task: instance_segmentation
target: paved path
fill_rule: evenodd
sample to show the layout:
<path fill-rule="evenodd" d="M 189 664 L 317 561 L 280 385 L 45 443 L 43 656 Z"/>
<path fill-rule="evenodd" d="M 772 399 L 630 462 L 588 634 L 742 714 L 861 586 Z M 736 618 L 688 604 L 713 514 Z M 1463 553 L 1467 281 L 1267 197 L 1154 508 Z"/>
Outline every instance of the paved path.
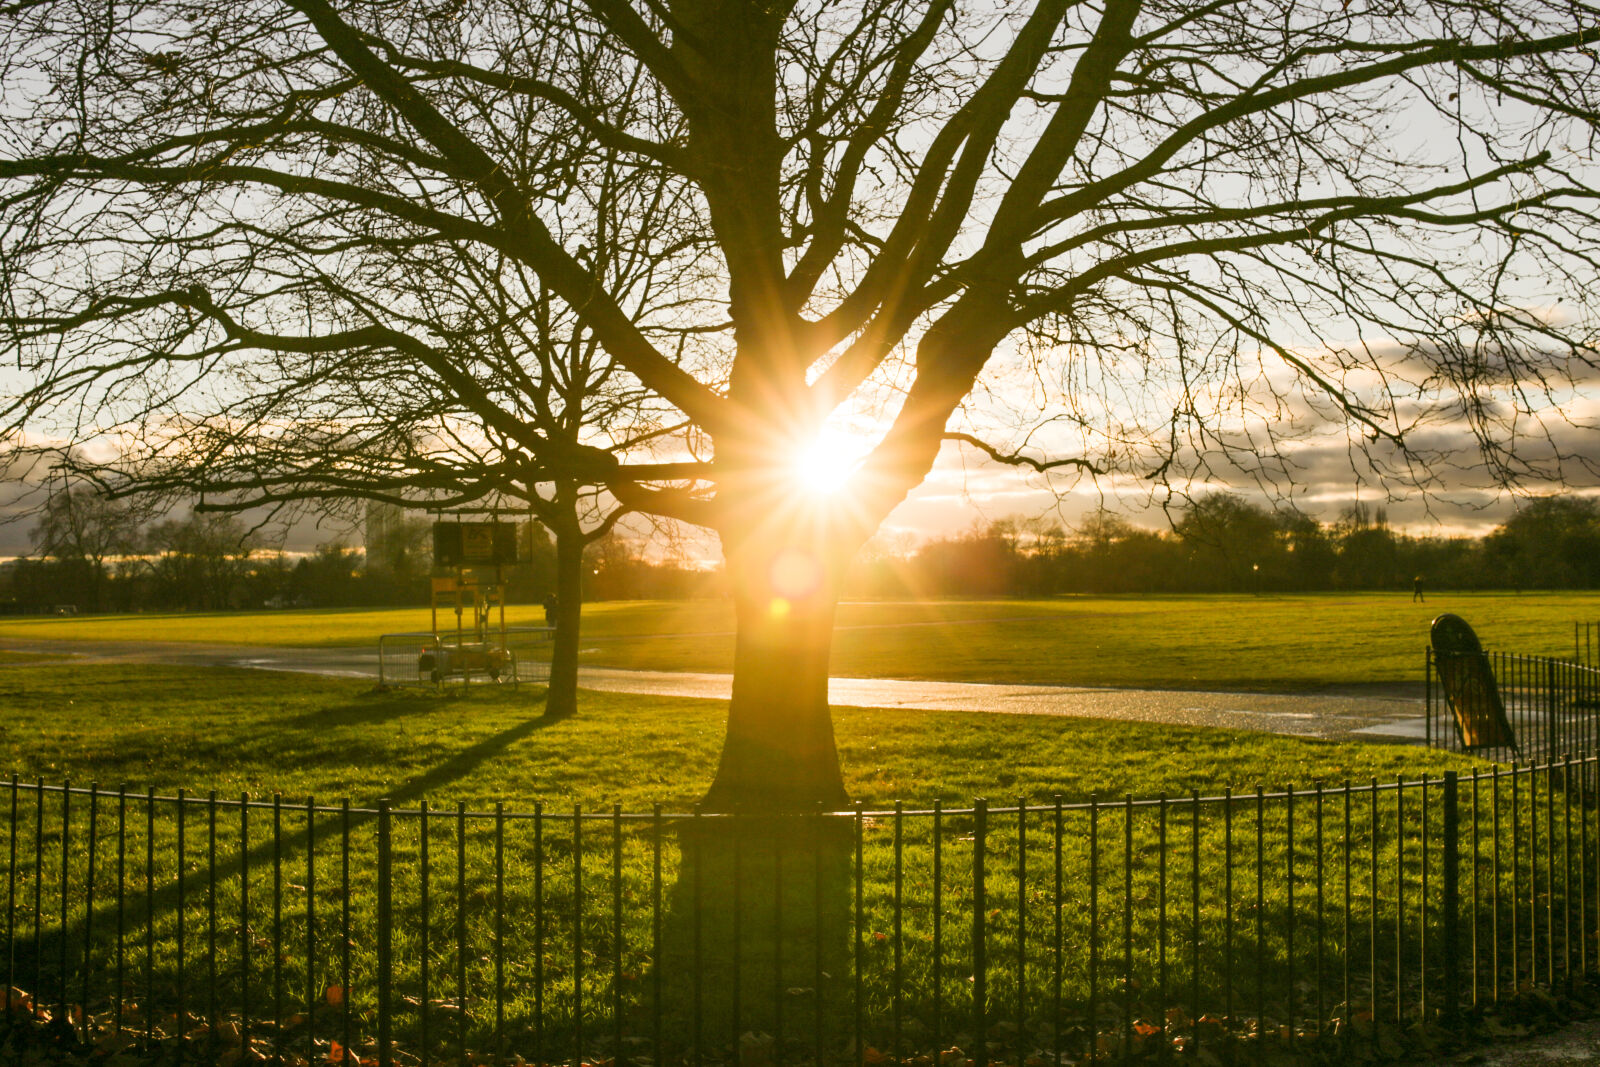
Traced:
<path fill-rule="evenodd" d="M 830 702 L 839 707 L 873 707 L 1089 717 L 1253 729 L 1304 737 L 1421 741 L 1423 727 L 1420 685 L 1345 687 L 1305 693 L 1223 692 L 1119 689 L 835 677 L 830 681 Z M 377 651 L 358 648 L 297 648 L 143 642 L 55 642 L 0 639 L 0 649 L 72 656 L 99 662 L 148 662 L 251 668 L 377 679 Z M 579 684 L 595 690 L 708 699 L 728 699 L 731 687 L 731 674 L 643 671 L 583 667 Z"/>
<path fill-rule="evenodd" d="M 1553 1031 L 1536 1035 L 1512 1038 L 1491 1044 L 1476 1045 L 1462 1051 L 1430 1057 L 1401 1059 L 1395 1067 L 1454 1067 L 1458 1065 L 1474 1065 L 1478 1067 L 1591 1067 L 1600 1062 L 1600 1018 L 1586 1018 L 1570 1022 Z"/>

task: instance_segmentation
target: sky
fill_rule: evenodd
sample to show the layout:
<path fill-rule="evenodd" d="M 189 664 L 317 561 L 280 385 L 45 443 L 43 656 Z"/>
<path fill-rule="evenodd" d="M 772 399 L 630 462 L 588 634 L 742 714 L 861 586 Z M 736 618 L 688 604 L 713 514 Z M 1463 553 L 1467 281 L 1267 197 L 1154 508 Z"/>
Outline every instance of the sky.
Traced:
<path fill-rule="evenodd" d="M 917 539 L 956 534 L 976 524 L 1014 516 L 1043 517 L 1069 527 L 1103 506 L 1137 525 L 1163 530 L 1170 524 L 1162 501 L 1170 499 L 1172 508 L 1181 509 L 1183 501 L 1143 484 L 1085 481 L 1055 493 L 1037 480 L 991 462 L 964 459 L 948 446 L 928 478 L 885 522 L 881 536 Z M 1232 492 L 1270 509 L 1288 502 L 1325 523 L 1334 522 L 1342 509 L 1357 501 L 1386 509 L 1391 526 L 1416 535 L 1482 536 L 1513 514 L 1519 497 L 1487 485 L 1471 471 L 1451 472 L 1439 487 L 1426 495 L 1416 492 L 1395 494 L 1370 480 L 1359 483 L 1343 447 L 1332 442 L 1301 455 L 1309 467 L 1296 484 L 1278 489 L 1203 480 L 1185 488 L 1191 497 L 1214 491 Z M 1534 493 L 1576 492 L 1600 497 L 1600 482 L 1577 478 L 1571 486 L 1536 485 Z"/>
<path fill-rule="evenodd" d="M 1043 518 L 1069 528 L 1103 506 L 1141 526 L 1164 530 L 1169 521 L 1160 504 L 1167 497 L 1146 484 L 1105 480 L 1048 486 L 1040 479 L 947 444 L 929 476 L 883 524 L 879 538 L 892 547 L 906 548 L 931 538 L 955 536 L 975 526 L 1010 517 Z M 1511 515 L 1517 503 L 1516 496 L 1484 484 L 1480 469 L 1448 470 L 1438 486 L 1425 496 L 1415 491 L 1393 495 L 1378 483 L 1359 484 L 1348 451 L 1340 438 L 1331 438 L 1299 448 L 1296 458 L 1304 466 L 1295 485 L 1267 490 L 1239 483 L 1199 482 L 1187 487 L 1190 494 L 1232 491 L 1270 508 L 1288 501 L 1323 522 L 1333 522 L 1343 508 L 1358 500 L 1386 508 L 1392 526 L 1413 534 L 1482 536 Z M 283 548 L 292 553 L 309 552 L 333 539 L 359 546 L 361 534 L 346 520 L 322 515 L 303 519 L 287 529 Z M 32 521 L 18 511 L 16 482 L 0 486 L 0 558 L 30 554 Z M 1577 478 L 1565 489 L 1541 483 L 1528 487 L 1535 493 L 1562 491 L 1600 496 L 1600 480 Z M 1587 447 L 1600 459 L 1600 434 L 1575 430 L 1570 434 L 1576 447 Z M 689 551 L 711 563 L 717 554 L 710 541 Z M 1469 448 L 1468 431 L 1462 426 L 1456 432 L 1459 447 Z M 1600 407 L 1599 399 L 1583 401 L 1581 408 Z M 1181 508 L 1182 499 L 1172 498 L 1172 507 Z"/>
<path fill-rule="evenodd" d="M 1043 476 L 993 462 L 973 449 L 948 441 L 925 480 L 880 527 L 879 541 L 896 552 L 933 538 L 948 537 L 998 519 L 1023 518 L 1058 524 L 1068 530 L 1103 507 L 1142 527 L 1163 529 L 1180 516 L 1186 498 L 1219 491 L 1236 493 L 1268 509 L 1289 505 L 1327 524 L 1354 502 L 1385 508 L 1391 526 L 1416 535 L 1481 536 L 1511 516 L 1520 497 L 1494 482 L 1483 462 L 1474 430 L 1462 419 L 1436 415 L 1422 419 L 1406 438 L 1418 449 L 1438 458 L 1426 470 L 1431 479 L 1422 490 L 1388 474 L 1407 465 L 1392 450 L 1354 438 L 1342 414 L 1280 381 L 1263 381 L 1263 395 L 1227 427 L 1236 439 L 1274 440 L 1281 456 L 1280 476 L 1267 482 L 1218 454 L 1205 457 L 1209 471 L 1168 488 L 1127 476 L 1102 477 Z M 1517 493 L 1539 495 L 1561 492 L 1600 496 L 1600 369 L 1547 401 L 1544 436 L 1534 432 L 1515 444 L 1516 456 L 1537 466 L 1558 453 L 1566 458 L 1558 468 L 1523 479 Z M 31 554 L 33 521 L 25 511 L 40 499 L 15 472 L 0 472 L 0 558 Z M 287 551 L 301 554 L 333 541 L 361 545 L 361 531 L 348 519 L 313 514 L 270 536 Z M 882 432 L 882 412 L 846 419 L 836 444 L 846 455 L 822 455 L 820 466 L 833 470 L 848 469 L 850 449 L 863 450 Z M 1078 454 L 1083 444 L 1047 425 L 1028 452 L 1046 458 Z M 709 565 L 719 557 L 714 537 L 690 538 L 683 551 Z M 1047 400 L 1018 410 L 1023 426 L 1045 422 L 1055 413 Z M 997 413 L 976 411 L 977 399 L 951 424 L 999 423 Z M 1434 397 L 1435 410 L 1459 408 L 1459 396 Z"/>
<path fill-rule="evenodd" d="M 1451 458 L 1432 466 L 1426 492 L 1381 475 L 1352 444 L 1343 425 L 1309 403 L 1295 403 L 1278 410 L 1279 423 L 1240 426 L 1240 433 L 1288 433 L 1282 452 L 1293 464 L 1292 476 L 1262 488 L 1248 471 L 1214 456 L 1211 473 L 1177 488 L 1191 495 L 1220 490 L 1235 491 L 1269 508 L 1287 502 L 1325 523 L 1337 518 L 1341 509 L 1356 501 L 1386 508 L 1391 525 L 1415 534 L 1481 535 L 1510 516 L 1518 498 L 1497 485 L 1478 459 L 1472 429 L 1463 422 L 1433 421 L 1422 426 L 1412 440 L 1432 453 Z M 1182 500 L 1154 486 L 1123 478 L 1059 480 L 1054 484 L 947 445 L 924 482 L 884 523 L 880 534 L 891 543 L 905 544 L 958 533 L 980 523 L 1016 516 L 1053 520 L 1068 528 L 1103 506 L 1138 524 L 1159 529 L 1170 521 L 1163 504 L 1181 507 Z M 1535 477 L 1523 481 L 1522 492 L 1600 492 L 1600 378 L 1581 382 L 1576 393 L 1558 398 L 1550 435 L 1554 450 L 1577 460 L 1566 464 L 1559 479 Z M 0 558 L 31 552 L 33 522 L 20 513 L 19 488 L 0 477 Z M 343 521 L 302 520 L 287 531 L 284 548 L 302 553 L 336 538 L 359 544 L 359 534 Z M 1457 129 L 1441 127 L 1434 112 L 1394 114 L 1395 136 L 1417 140 L 1419 146 L 1456 141 Z M 1538 439 L 1517 446 L 1524 458 L 1540 459 Z M 1073 454 L 1073 441 L 1050 442 L 1053 454 Z M 1526 296 L 1534 301 L 1544 279 L 1532 278 Z M 1514 106 L 1496 114 L 1509 121 L 1519 119 Z"/>

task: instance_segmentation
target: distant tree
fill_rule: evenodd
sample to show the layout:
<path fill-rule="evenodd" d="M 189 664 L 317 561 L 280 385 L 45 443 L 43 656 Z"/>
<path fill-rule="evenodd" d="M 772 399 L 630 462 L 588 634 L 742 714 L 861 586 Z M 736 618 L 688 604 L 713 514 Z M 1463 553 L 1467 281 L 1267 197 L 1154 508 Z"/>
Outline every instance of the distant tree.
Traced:
<path fill-rule="evenodd" d="M 913 561 L 917 586 L 933 593 L 980 596 L 1004 595 L 1013 591 L 1015 574 L 1019 564 L 1016 529 L 1014 523 L 1003 521 L 974 525 L 971 529 L 956 537 L 932 539 L 920 546 Z"/>
<path fill-rule="evenodd" d="M 1281 550 L 1277 522 L 1272 514 L 1260 507 L 1232 494 L 1214 492 L 1193 500 L 1174 525 L 1174 532 L 1188 548 L 1190 567 L 1200 588 L 1224 588 L 1239 591 L 1260 592 L 1267 577 L 1262 574 L 1262 568 L 1267 566 L 1269 576 Z"/>
<path fill-rule="evenodd" d="M 1562 495 L 1535 497 L 1523 503 L 1514 515 L 1486 538 L 1485 553 L 1499 567 L 1505 581 L 1518 588 L 1600 588 L 1600 503 L 1585 497 Z"/>
<path fill-rule="evenodd" d="M 297 601 L 317 607 L 328 607 L 358 603 L 363 599 L 361 591 L 362 580 L 361 559 L 358 552 L 339 539 L 317 545 L 313 552 L 301 557 L 294 565 L 289 576 L 289 583 Z"/>
<path fill-rule="evenodd" d="M 1014 593 L 1024 596 L 1037 597 L 1054 595 L 1064 591 L 1064 563 L 1068 542 L 1066 531 L 1056 522 L 1047 518 L 1025 518 L 1018 521 L 1018 526 L 1027 535 L 1025 549 L 1014 571 L 1015 579 Z"/>
<path fill-rule="evenodd" d="M 78 579 L 88 601 L 79 607 L 96 612 L 107 609 L 108 564 L 138 551 L 141 526 L 148 512 L 136 502 L 116 499 L 89 484 L 71 485 L 64 479 L 50 481 L 48 496 L 33 532 L 35 551 L 58 562 L 58 578 Z"/>
<path fill-rule="evenodd" d="M 146 551 L 152 555 L 150 563 L 156 600 L 168 606 L 204 610 L 219 610 L 244 607 L 245 581 L 253 539 L 237 519 L 229 515 L 194 513 L 183 519 L 169 519 L 152 525 L 146 533 Z"/>
<path fill-rule="evenodd" d="M 410 602 L 425 594 L 426 584 L 431 568 L 431 525 L 427 519 L 393 504 L 369 502 L 365 508 L 363 525 L 364 569 L 369 583 L 381 600 L 403 603 Z"/>
<path fill-rule="evenodd" d="M 1068 580 L 1074 591 L 1100 593 L 1121 593 L 1145 590 L 1160 585 L 1153 573 L 1153 557 L 1159 549 L 1159 538 L 1134 526 L 1124 517 L 1105 509 L 1096 509 L 1085 516 L 1076 526 L 1074 544 L 1078 565 L 1076 575 Z"/>
<path fill-rule="evenodd" d="M 249 606 L 275 609 L 306 605 L 297 603 L 297 597 L 292 578 L 294 566 L 285 551 L 278 549 L 252 553 L 248 570 Z"/>
<path fill-rule="evenodd" d="M 1345 507 L 1333 527 L 1333 535 L 1339 548 L 1335 579 L 1341 587 L 1353 589 L 1377 589 L 1398 587 L 1414 576 L 1401 574 L 1399 542 L 1389 525 L 1386 510 L 1382 507 L 1372 508 L 1358 500 Z"/>
<path fill-rule="evenodd" d="M 1460 536 L 1428 536 L 1403 539 L 1401 545 L 1403 556 L 1402 576 L 1423 576 L 1427 589 L 1474 589 L 1500 586 L 1503 581 L 1485 551 L 1485 539 Z"/>
<path fill-rule="evenodd" d="M 605 600 L 618 599 L 640 599 L 643 595 L 644 585 L 642 578 L 644 568 L 643 547 L 638 540 L 626 536 L 613 528 L 584 548 L 582 559 L 582 592 L 586 597 Z"/>
<path fill-rule="evenodd" d="M 583 558 L 584 596 L 589 599 L 602 600 L 633 599 L 671 599 L 692 596 L 702 596 L 721 591 L 718 576 L 701 569 L 685 566 L 682 560 L 656 554 L 661 547 L 631 532 L 624 532 L 614 527 L 588 545 Z"/>
<path fill-rule="evenodd" d="M 1305 591 L 1330 588 L 1337 560 L 1337 551 L 1327 529 L 1313 518 L 1292 507 L 1278 509 L 1275 518 L 1281 555 L 1274 567 L 1273 579 L 1280 588 Z"/>
<path fill-rule="evenodd" d="M 909 532 L 901 531 L 892 534 L 881 532 L 867 542 L 857 554 L 845 583 L 848 595 L 871 597 L 915 597 L 921 594 L 911 570 L 910 562 L 916 551 L 917 538 Z"/>

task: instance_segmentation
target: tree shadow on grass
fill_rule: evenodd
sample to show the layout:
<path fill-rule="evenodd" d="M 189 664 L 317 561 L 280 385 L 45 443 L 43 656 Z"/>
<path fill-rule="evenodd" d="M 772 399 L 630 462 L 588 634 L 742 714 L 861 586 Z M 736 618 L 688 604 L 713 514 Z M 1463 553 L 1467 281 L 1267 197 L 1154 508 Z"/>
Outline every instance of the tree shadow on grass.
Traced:
<path fill-rule="evenodd" d="M 400 719 L 427 715 L 440 710 L 446 699 L 434 695 L 403 694 L 371 692 L 356 700 L 337 707 L 319 709 L 294 716 L 273 724 L 274 729 L 322 729 L 334 727 L 376 725 L 390 723 Z"/>
<path fill-rule="evenodd" d="M 102 942 L 116 931 L 127 931 L 119 940 L 137 948 L 148 924 L 160 924 L 180 908 L 193 910 L 216 881 L 238 880 L 240 869 L 249 868 L 253 884 L 278 863 L 303 863 L 306 850 L 314 836 L 320 852 L 347 831 L 356 832 L 377 821 L 376 798 L 359 801 L 352 812 L 323 812 L 308 820 L 304 806 L 283 804 L 282 813 L 291 824 L 274 833 L 271 801 L 251 801 L 249 845 L 241 854 L 242 811 L 237 798 L 218 803 L 214 868 L 208 861 L 208 801 L 192 797 L 185 809 L 190 834 L 186 868 L 182 873 L 156 871 L 161 883 L 147 888 L 144 882 L 144 835 L 150 822 L 144 795 L 128 793 L 124 817 L 113 816 L 119 800 L 117 793 L 104 793 L 99 807 L 100 887 L 92 907 L 86 910 L 81 899 L 64 913 L 51 913 L 50 897 L 59 901 L 59 882 L 45 896 L 38 936 L 25 936 L 32 920 L 17 922 L 7 972 L 16 977 L 31 976 L 39 1004 L 78 1003 L 87 949 L 91 970 L 108 966 L 110 949 Z M 529 718 L 471 744 L 382 798 L 396 805 L 410 805 L 443 788 L 468 777 L 492 759 L 558 721 L 540 716 Z M 61 826 L 54 797 L 47 793 L 45 818 L 39 822 L 31 811 L 17 823 L 18 870 L 27 873 L 28 837 L 38 835 L 41 847 L 56 856 L 41 870 L 45 890 L 53 887 L 49 870 L 60 870 Z M 128 850 L 129 892 L 110 892 L 111 863 L 123 864 L 115 840 L 116 824 L 124 820 L 134 839 Z M 178 980 L 169 960 L 160 960 L 150 988 L 160 1002 L 172 1004 Z M 76 850 L 87 835 L 84 797 L 73 798 L 71 829 Z M 212 996 L 221 1003 L 237 1003 L 239 975 L 223 973 Z M 173 822 L 172 801 L 155 801 L 156 825 Z M 142 1000 L 144 985 L 130 969 L 128 995 Z M 238 938 L 237 915 L 226 920 Z M 108 987 L 103 975 L 92 984 L 101 989 Z M 260 924 L 253 908 L 251 923 Z"/>
<path fill-rule="evenodd" d="M 231 729 L 210 729 L 186 744 L 181 758 L 189 764 L 217 768 L 256 763 L 271 769 L 289 759 L 296 768 L 344 766 L 370 768 L 395 761 L 395 745 L 384 736 L 329 736 L 333 730 L 389 725 L 442 710 L 438 702 L 411 699 L 389 700 L 374 704 L 360 700 L 268 724 L 242 723 Z M 557 721 L 546 716 L 523 720 L 448 756 L 444 762 L 387 795 L 397 805 L 421 799 L 431 792 L 465 779 L 495 755 Z M 172 764 L 174 753 L 169 737 L 146 732 L 123 738 L 97 759 L 105 781 L 125 781 L 148 773 L 151 767 Z M 351 798 L 356 807 L 373 807 L 379 796 Z M 184 782 L 188 775 L 181 768 L 165 780 Z M 237 802 L 236 792 L 218 798 Z M 172 788 L 157 782 L 160 791 Z"/>
<path fill-rule="evenodd" d="M 524 719 L 515 725 L 472 744 L 451 756 L 443 762 L 397 789 L 389 792 L 388 798 L 392 803 L 409 804 L 421 800 L 448 785 L 464 780 L 493 758 L 502 754 L 512 746 L 533 736 L 545 728 L 561 724 L 563 720 L 546 716 Z"/>
<path fill-rule="evenodd" d="M 854 823 L 844 817 L 740 815 L 683 819 L 676 825 L 681 868 L 663 904 L 660 957 L 642 978 L 641 994 L 623 1021 L 625 1031 L 663 1042 L 654 1059 L 659 1064 L 677 1057 L 759 1061 L 834 1058 L 852 1017 L 850 973 Z M 609 1013 L 598 1032 L 616 1025 Z"/>
<path fill-rule="evenodd" d="M 717 815 L 632 824 L 641 836 L 619 839 L 599 827 L 586 830 L 582 948 L 574 943 L 570 922 L 555 936 L 546 926 L 538 1004 L 512 990 L 502 1036 L 490 1023 L 494 1007 L 485 1004 L 470 1044 L 505 1057 L 526 1056 L 534 1063 L 714 1063 L 843 1062 L 853 1031 L 853 894 L 854 822 L 846 817 Z M 574 907 L 570 817 L 555 814 L 545 830 L 544 916 L 570 915 Z M 623 878 L 623 944 L 608 903 L 616 878 L 604 869 L 619 847 L 642 866 Z M 656 883 L 651 872 L 654 842 L 661 843 L 662 881 Z M 527 960 L 513 959 L 524 985 L 530 977 Z M 522 885 L 517 905 L 524 910 L 533 894 Z"/>

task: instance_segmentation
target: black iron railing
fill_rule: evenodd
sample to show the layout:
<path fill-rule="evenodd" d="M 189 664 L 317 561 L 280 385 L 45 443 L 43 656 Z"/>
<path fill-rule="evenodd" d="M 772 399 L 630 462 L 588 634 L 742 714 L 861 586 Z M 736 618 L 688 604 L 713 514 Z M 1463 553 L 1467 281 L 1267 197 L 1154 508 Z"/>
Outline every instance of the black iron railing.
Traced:
<path fill-rule="evenodd" d="M 1039 1059 L 1111 1060 L 1206 1047 L 1227 1058 L 1307 1043 L 1351 1054 L 1535 986 L 1558 989 L 1595 971 L 1600 919 L 1600 762 L 1591 758 L 1415 780 L 1216 795 L 828 813 L 788 816 L 391 808 L 132 792 L 0 781 L 4 849 L 6 1022 L 54 1020 L 99 1047 L 177 1039 L 210 1056 L 248 1045 L 270 1062 L 513 1063 L 873 1064 L 941 1054 L 979 1066 Z"/>
<path fill-rule="evenodd" d="M 1549 760 L 1567 753 L 1588 754 L 1600 751 L 1600 668 L 1557 659 L 1500 652 L 1449 654 L 1429 650 L 1426 655 L 1426 742 L 1433 747 L 1479 755 L 1496 761 Z M 1498 710 L 1503 711 L 1511 743 L 1469 744 L 1457 720 L 1464 716 L 1482 727 Z M 1488 681 L 1468 686 L 1464 697 L 1451 694 L 1440 678 L 1467 660 L 1487 671 Z M 1454 669 L 1458 678 L 1478 673 Z"/>
<path fill-rule="evenodd" d="M 1574 622 L 1574 660 L 1579 664 L 1590 667 L 1600 667 L 1600 622 Z"/>

